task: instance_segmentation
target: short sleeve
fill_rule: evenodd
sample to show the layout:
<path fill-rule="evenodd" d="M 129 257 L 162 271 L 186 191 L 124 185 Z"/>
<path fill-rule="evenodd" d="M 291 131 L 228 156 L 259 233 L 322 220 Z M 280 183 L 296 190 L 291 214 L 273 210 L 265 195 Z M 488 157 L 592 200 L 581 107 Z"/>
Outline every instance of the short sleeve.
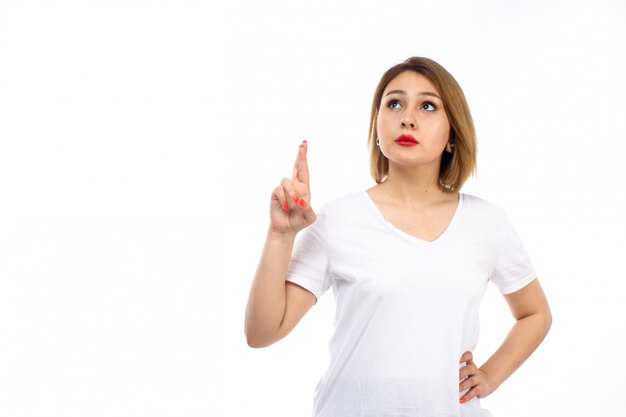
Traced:
<path fill-rule="evenodd" d="M 291 257 L 288 267 L 286 280 L 294 283 L 304 288 L 314 294 L 316 298 L 316 303 L 331 285 L 329 266 L 329 256 L 327 239 L 328 235 L 327 215 L 325 206 L 322 206 L 318 212 L 316 222 L 303 229 L 297 234 L 295 239 Z"/>
<path fill-rule="evenodd" d="M 498 290 L 503 294 L 508 294 L 516 291 L 524 287 L 536 278 L 536 272 L 530 260 L 527 252 L 520 238 L 504 210 L 501 209 L 501 224 L 500 229 L 496 243 L 496 250 L 498 253 L 491 279 Z"/>

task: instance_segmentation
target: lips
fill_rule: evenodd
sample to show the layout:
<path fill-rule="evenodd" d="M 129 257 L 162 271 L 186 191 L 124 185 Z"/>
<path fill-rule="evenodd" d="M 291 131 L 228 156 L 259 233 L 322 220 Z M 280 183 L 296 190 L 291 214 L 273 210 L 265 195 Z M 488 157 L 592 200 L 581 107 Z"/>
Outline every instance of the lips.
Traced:
<path fill-rule="evenodd" d="M 419 143 L 413 136 L 405 134 L 401 135 L 395 140 L 395 142 L 403 144 L 417 144 Z"/>

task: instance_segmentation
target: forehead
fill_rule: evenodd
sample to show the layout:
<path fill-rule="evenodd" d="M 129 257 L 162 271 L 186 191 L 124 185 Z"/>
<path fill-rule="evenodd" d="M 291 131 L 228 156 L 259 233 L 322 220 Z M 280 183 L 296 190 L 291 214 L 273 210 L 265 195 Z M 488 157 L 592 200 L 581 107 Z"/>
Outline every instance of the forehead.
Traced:
<path fill-rule="evenodd" d="M 414 71 L 404 71 L 396 76 L 389 82 L 382 94 L 386 94 L 389 90 L 400 89 L 406 91 L 411 94 L 427 91 L 435 92 L 439 95 L 439 92 L 428 78 L 422 74 Z"/>

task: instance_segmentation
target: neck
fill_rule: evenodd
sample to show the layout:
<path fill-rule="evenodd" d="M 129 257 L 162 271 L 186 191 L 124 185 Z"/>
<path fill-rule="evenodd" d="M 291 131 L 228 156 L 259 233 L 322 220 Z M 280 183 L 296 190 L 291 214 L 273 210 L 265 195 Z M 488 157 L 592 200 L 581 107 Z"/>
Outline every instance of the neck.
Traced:
<path fill-rule="evenodd" d="M 396 164 L 390 164 L 386 180 L 381 185 L 388 196 L 398 203 L 409 207 L 420 208 L 438 202 L 451 194 L 443 190 L 439 183 L 439 166 L 440 161 L 436 160 L 432 164 L 406 167 L 400 166 Z"/>

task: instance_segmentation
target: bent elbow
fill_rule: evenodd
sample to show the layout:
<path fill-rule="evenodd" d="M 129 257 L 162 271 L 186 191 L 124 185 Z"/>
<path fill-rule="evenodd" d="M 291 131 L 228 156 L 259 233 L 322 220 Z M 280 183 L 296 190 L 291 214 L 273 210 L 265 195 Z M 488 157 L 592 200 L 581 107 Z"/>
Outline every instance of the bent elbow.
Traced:
<path fill-rule="evenodd" d="M 275 343 L 275 340 L 273 340 L 269 338 L 256 338 L 249 335 L 246 335 L 246 341 L 249 347 L 257 349 L 267 347 Z"/>
<path fill-rule="evenodd" d="M 264 347 L 266 347 L 259 343 L 255 340 L 248 337 L 246 338 L 247 344 L 250 348 L 255 348 L 255 349 Z"/>
<path fill-rule="evenodd" d="M 552 325 L 552 315 L 549 309 L 542 313 L 541 315 L 543 319 L 540 323 L 541 323 L 541 330 L 543 334 L 541 338 L 541 340 L 545 339 L 547 336 Z"/>
<path fill-rule="evenodd" d="M 553 319 L 550 310 L 548 310 L 546 314 L 546 333 L 549 331 L 552 325 Z"/>

